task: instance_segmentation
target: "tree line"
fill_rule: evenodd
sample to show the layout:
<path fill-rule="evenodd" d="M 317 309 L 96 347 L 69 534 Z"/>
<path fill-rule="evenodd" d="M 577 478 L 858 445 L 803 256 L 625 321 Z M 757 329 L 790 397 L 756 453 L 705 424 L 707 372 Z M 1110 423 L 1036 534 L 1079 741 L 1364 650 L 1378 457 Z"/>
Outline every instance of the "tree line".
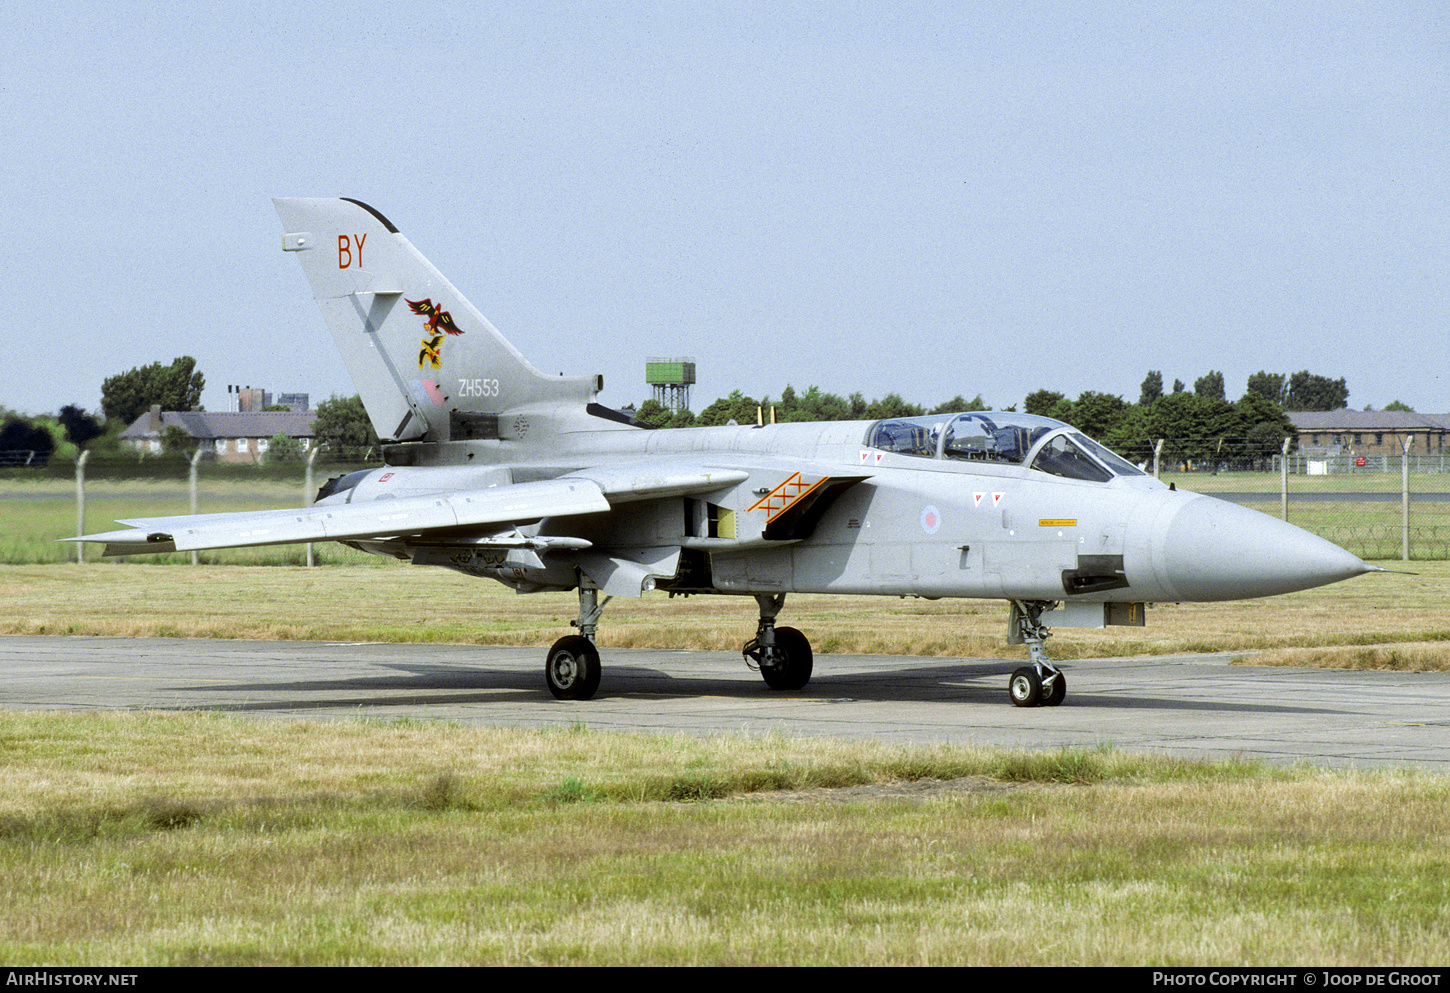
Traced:
<path fill-rule="evenodd" d="M 979 394 L 969 401 L 958 395 L 929 409 L 907 402 L 899 394 L 891 393 L 878 400 L 866 400 L 859 391 L 844 398 L 812 386 L 801 394 L 788 384 L 778 399 L 750 397 L 737 390 L 713 403 L 696 415 L 687 410 L 673 412 L 653 399 L 644 401 L 633 413 L 636 420 L 651 427 L 662 428 L 721 426 L 731 423 L 754 424 L 759 417 L 781 423 L 847 420 L 873 420 L 892 417 L 918 416 L 925 414 L 989 409 Z"/>
<path fill-rule="evenodd" d="M 102 384 L 101 417 L 74 403 L 62 407 L 57 415 L 27 416 L 0 406 L 0 464 L 46 465 L 52 458 L 76 459 L 82 449 L 114 454 L 123 451 L 120 433 L 156 405 L 164 411 L 203 411 L 200 400 L 206 382 L 193 357 L 180 356 L 168 364 L 157 362 L 108 377 Z M 315 408 L 314 436 L 332 458 L 342 460 L 376 457 L 379 441 L 357 395 L 324 401 Z M 182 429 L 171 425 L 161 435 L 163 457 L 189 457 L 197 441 Z M 295 461 L 305 457 L 298 440 L 280 434 L 269 441 L 268 462 Z"/>
<path fill-rule="evenodd" d="M 1305 371 L 1289 374 L 1260 371 L 1249 377 L 1244 395 L 1232 404 L 1226 398 L 1223 373 L 1213 370 L 1195 380 L 1192 391 L 1179 379 L 1166 391 L 1161 371 L 1153 370 L 1144 378 L 1136 405 L 1117 395 L 1086 391 L 1073 400 L 1056 391 L 1041 388 L 1024 398 L 1022 411 L 1062 420 L 1140 463 L 1151 456 L 1153 439 L 1170 439 L 1166 456 L 1183 462 L 1257 460 L 1278 452 L 1284 438 L 1295 436 L 1286 412 L 1337 409 L 1345 406 L 1350 395 L 1345 378 L 1333 379 Z M 166 411 L 199 410 L 205 379 L 191 356 L 180 356 L 167 365 L 158 362 L 107 378 L 102 384 L 102 419 L 73 403 L 62 408 L 56 417 L 25 417 L 0 407 L 0 452 L 20 452 L 42 464 L 54 454 L 74 456 L 81 448 L 119 449 L 118 433 L 156 404 Z M 632 412 L 638 422 L 656 428 L 753 424 L 759 415 L 782 423 L 843 420 L 865 420 L 990 409 L 980 393 L 969 400 L 959 395 L 930 407 L 909 402 L 895 392 L 868 401 L 859 391 L 843 396 L 812 386 L 799 392 L 788 384 L 779 398 L 754 398 L 737 389 L 696 414 L 688 410 L 671 411 L 651 398 Z M 326 400 L 316 406 L 315 438 L 335 458 L 372 457 L 379 442 L 358 396 Z M 167 451 L 179 452 L 195 443 L 182 431 L 174 430 L 162 440 Z M 289 440 L 278 438 L 275 459 L 300 457 L 300 447 Z M 1410 410 L 1396 400 L 1386 410 Z"/>
<path fill-rule="evenodd" d="M 1143 379 L 1137 404 L 1115 395 L 1086 390 L 1075 399 L 1045 388 L 1026 395 L 1021 411 L 1062 420 L 1133 460 L 1144 463 L 1152 458 L 1157 439 L 1166 439 L 1163 457 L 1174 462 L 1200 464 L 1259 464 L 1280 452 L 1284 439 L 1296 435 L 1288 411 L 1336 410 L 1346 405 L 1349 392 L 1345 378 L 1334 379 L 1304 371 L 1291 374 L 1259 372 L 1249 377 L 1245 394 L 1234 403 L 1227 400 L 1223 373 L 1214 369 L 1197 379 L 1191 392 L 1180 379 L 1166 392 L 1161 371 L 1153 370 Z M 868 402 L 859 391 L 845 398 L 813 386 L 800 393 L 788 384 L 779 399 L 753 398 L 737 390 L 695 414 L 687 410 L 672 411 L 652 399 L 639 404 L 634 418 L 650 427 L 665 428 L 755 423 L 758 416 L 778 422 L 864 420 L 990 409 L 980 394 L 968 402 L 961 395 L 930 408 L 908 402 L 895 393 Z M 1386 409 L 1409 409 L 1397 400 Z"/>
<path fill-rule="evenodd" d="M 163 410 L 198 410 L 205 379 L 195 368 L 196 359 L 183 355 L 165 366 L 158 362 L 109 377 L 102 384 L 101 418 L 77 404 L 64 405 L 55 416 L 29 417 L 0 408 L 0 463 L 44 465 L 54 456 L 75 458 L 82 448 L 119 449 L 119 433 L 153 405 L 160 404 Z"/>
<path fill-rule="evenodd" d="M 1189 392 L 1185 390 L 1154 396 L 1148 390 L 1136 405 L 1118 396 L 1086 391 L 1073 401 L 1053 391 L 1040 390 L 1026 397 L 1024 411 L 1065 421 L 1132 461 L 1145 465 L 1153 458 L 1156 440 L 1165 440 L 1161 457 L 1171 464 L 1229 464 L 1245 467 L 1260 465 L 1281 452 L 1284 439 L 1297 435 L 1287 413 L 1278 403 L 1250 390 L 1234 403 L 1226 400 L 1219 391 Z"/>
<path fill-rule="evenodd" d="M 1347 406 L 1349 391 L 1344 377 L 1334 380 L 1304 370 L 1290 375 L 1260 371 L 1248 377 L 1245 394 L 1255 394 L 1273 402 L 1286 412 L 1337 410 Z M 1194 382 L 1195 395 L 1225 400 L 1226 396 L 1223 373 L 1213 370 Z M 1165 395 L 1161 371 L 1150 371 L 1141 386 L 1139 405 L 1148 406 Z M 1174 380 L 1173 394 L 1187 392 L 1181 380 Z M 1409 409 L 1397 400 L 1385 409 Z"/>

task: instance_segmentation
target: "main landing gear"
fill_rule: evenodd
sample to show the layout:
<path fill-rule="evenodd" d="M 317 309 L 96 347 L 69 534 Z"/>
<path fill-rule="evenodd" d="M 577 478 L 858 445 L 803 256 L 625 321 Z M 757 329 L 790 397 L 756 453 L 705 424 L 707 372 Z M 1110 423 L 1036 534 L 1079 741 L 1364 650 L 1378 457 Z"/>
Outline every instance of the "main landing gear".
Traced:
<path fill-rule="evenodd" d="M 595 641 L 599 619 L 611 597 L 599 598 L 600 590 L 585 579 L 578 588 L 580 606 L 578 619 L 571 622 L 580 633 L 559 639 L 549 650 L 545 664 L 546 683 L 553 696 L 562 700 L 590 700 L 596 693 L 600 684 L 601 664 Z M 809 640 L 799 631 L 790 627 L 776 627 L 773 622 L 785 603 L 785 594 L 755 595 L 761 611 L 756 636 L 741 650 L 751 668 L 757 668 L 770 689 L 792 691 L 804 688 L 813 673 L 813 655 Z"/>
<path fill-rule="evenodd" d="M 1009 642 L 1028 644 L 1030 663 L 1015 670 L 1009 680 L 1008 691 L 1012 703 L 1019 707 L 1058 706 L 1066 697 L 1066 679 L 1064 673 L 1050 662 L 1045 649 L 1045 640 L 1052 635 L 1040 621 L 1040 614 L 1054 605 L 1049 601 L 1013 601 L 1011 603 L 1011 628 Z"/>
<path fill-rule="evenodd" d="M 776 627 L 774 622 L 785 601 L 786 594 L 755 594 L 760 610 L 760 616 L 756 636 L 741 649 L 751 668 L 757 668 L 770 689 L 791 691 L 800 690 L 808 683 L 813 671 L 813 653 L 808 639 L 799 630 L 789 627 Z"/>

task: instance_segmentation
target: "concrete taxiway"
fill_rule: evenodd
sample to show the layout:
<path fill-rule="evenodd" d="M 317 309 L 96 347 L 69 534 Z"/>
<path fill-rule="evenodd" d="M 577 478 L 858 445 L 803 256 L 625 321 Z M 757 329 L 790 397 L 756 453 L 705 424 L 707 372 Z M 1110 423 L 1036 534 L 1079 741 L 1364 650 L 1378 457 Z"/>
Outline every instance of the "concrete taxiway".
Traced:
<path fill-rule="evenodd" d="M 1231 666 L 1229 654 L 1067 661 L 1068 699 L 1061 707 L 1020 709 L 1007 702 L 1006 678 L 1019 661 L 818 654 L 812 683 L 800 694 L 770 692 L 737 653 L 605 649 L 602 687 L 593 701 L 557 702 L 545 689 L 540 648 L 53 637 L 0 637 L 0 707 L 7 709 L 204 709 L 278 718 L 403 717 L 457 721 L 466 725 L 536 726 L 581 723 L 598 730 L 802 735 L 919 743 L 948 742 L 1022 748 L 1101 745 L 1189 757 L 1240 756 L 1271 761 L 1359 767 L 1412 766 L 1450 772 L 1450 675 Z"/>

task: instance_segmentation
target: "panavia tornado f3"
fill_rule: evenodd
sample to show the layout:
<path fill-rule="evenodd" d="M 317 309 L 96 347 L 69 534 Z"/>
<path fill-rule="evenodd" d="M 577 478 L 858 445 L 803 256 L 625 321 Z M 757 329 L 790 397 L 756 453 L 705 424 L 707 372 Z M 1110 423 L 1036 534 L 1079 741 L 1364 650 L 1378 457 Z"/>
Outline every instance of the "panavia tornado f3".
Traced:
<path fill-rule="evenodd" d="M 365 551 L 499 581 L 522 593 L 578 591 L 577 633 L 560 639 L 544 658 L 547 687 L 558 699 L 590 699 L 600 686 L 601 664 L 594 637 L 609 598 L 652 592 L 751 596 L 759 606 L 758 627 L 742 652 L 772 690 L 800 691 L 812 676 L 813 652 L 805 634 L 776 622 L 790 592 L 1001 599 L 1009 602 L 1008 641 L 1028 645 L 1030 661 L 1009 677 L 1009 699 L 1017 706 L 1059 705 L 1066 696 L 1066 678 L 1044 649 L 1050 626 L 1142 625 L 1149 602 L 1215 601 L 1263 597 L 1311 588 L 1378 570 L 1334 544 L 1262 513 L 1164 485 L 1064 422 L 1012 412 L 969 412 L 870 421 L 774 424 L 651 430 L 596 402 L 601 376 L 547 376 L 527 361 L 379 211 L 352 199 L 277 199 L 285 250 L 298 258 L 380 439 L 387 465 L 331 479 L 306 509 L 123 520 L 129 529 L 75 539 L 105 543 L 107 555 L 335 540 Z"/>

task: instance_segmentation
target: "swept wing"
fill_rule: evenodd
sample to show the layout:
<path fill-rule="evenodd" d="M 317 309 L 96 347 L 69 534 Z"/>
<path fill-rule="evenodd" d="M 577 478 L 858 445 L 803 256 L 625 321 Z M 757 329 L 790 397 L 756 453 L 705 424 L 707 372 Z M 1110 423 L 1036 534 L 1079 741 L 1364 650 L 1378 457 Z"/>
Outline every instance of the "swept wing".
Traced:
<path fill-rule="evenodd" d="M 559 517 L 607 512 L 619 503 L 712 490 L 736 484 L 748 477 L 744 471 L 673 465 L 648 464 L 607 466 L 555 479 L 496 486 L 483 489 L 386 498 L 350 503 L 324 503 L 308 508 L 128 519 L 118 520 L 129 528 L 67 540 L 105 542 L 105 556 L 255 546 L 330 540 L 372 540 L 479 529 Z M 518 543 L 500 538 L 496 544 Z"/>

